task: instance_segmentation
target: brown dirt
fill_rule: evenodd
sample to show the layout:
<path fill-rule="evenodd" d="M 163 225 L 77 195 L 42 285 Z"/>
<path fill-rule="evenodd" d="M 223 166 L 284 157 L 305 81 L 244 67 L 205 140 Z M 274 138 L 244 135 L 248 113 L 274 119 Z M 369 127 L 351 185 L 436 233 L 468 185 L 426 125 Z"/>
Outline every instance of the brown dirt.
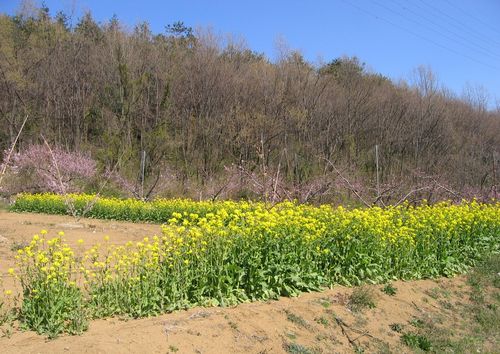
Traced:
<path fill-rule="evenodd" d="M 443 326 L 453 327 L 458 321 L 458 315 L 442 306 L 438 296 L 432 296 L 437 292 L 447 292 L 446 301 L 454 305 L 467 302 L 462 296 L 466 288 L 464 276 L 452 279 L 428 280 L 409 282 L 398 281 L 393 283 L 397 290 L 396 296 L 388 296 L 381 291 L 382 285 L 372 285 L 376 298 L 376 308 L 357 313 L 350 311 L 347 304 L 352 289 L 338 286 L 332 289 L 316 293 L 307 293 L 295 298 L 283 298 L 278 301 L 247 303 L 231 308 L 195 308 L 151 318 L 132 320 L 116 318 L 92 321 L 87 332 L 79 336 L 63 336 L 51 341 L 32 332 L 22 332 L 14 328 L 13 335 L 0 338 L 0 353 L 133 353 L 137 352 L 158 353 L 285 353 L 285 343 L 297 343 L 319 353 L 350 353 L 355 351 L 349 340 L 363 346 L 366 353 L 378 352 L 384 348 L 403 353 L 412 351 L 401 345 L 399 334 L 390 329 L 389 324 L 400 323 L 410 329 L 409 321 L 416 317 L 429 316 L 440 316 Z M 32 235 L 45 228 L 54 234 L 58 231 L 65 231 L 68 242 L 74 244 L 81 238 L 88 244 L 102 241 L 105 235 L 110 235 L 110 242 L 121 244 L 160 232 L 159 225 L 129 223 L 88 219 L 76 220 L 70 217 L 36 214 L 17 214 L 0 212 L 0 274 L 4 274 L 4 285 L 13 287 L 11 279 L 5 275 L 14 262 L 12 244 L 30 241 Z M 341 319 L 341 325 L 334 319 Z M 455 333 L 460 335 L 460 327 Z"/>

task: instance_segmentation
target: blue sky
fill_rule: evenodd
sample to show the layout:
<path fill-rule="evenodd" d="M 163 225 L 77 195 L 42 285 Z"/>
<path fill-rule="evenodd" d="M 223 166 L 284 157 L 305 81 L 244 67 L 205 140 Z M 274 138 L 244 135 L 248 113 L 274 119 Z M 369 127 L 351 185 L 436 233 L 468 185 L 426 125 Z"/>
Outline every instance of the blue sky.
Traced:
<path fill-rule="evenodd" d="M 165 25 L 179 20 L 194 28 L 211 26 L 216 32 L 233 34 L 245 38 L 249 47 L 272 58 L 276 57 L 276 43 L 278 38 L 284 39 L 290 48 L 300 50 L 307 59 L 314 62 L 321 58 L 326 62 L 343 55 L 357 56 L 371 69 L 395 80 L 410 78 L 412 70 L 420 65 L 430 66 L 437 76 L 441 84 L 460 95 L 465 85 L 482 86 L 489 92 L 489 108 L 500 105 L 500 0 L 380 0 L 282 1 L 262 0 L 246 1 L 214 0 L 210 1 L 96 0 L 45 0 L 52 13 L 62 10 L 73 15 L 75 19 L 86 10 L 90 10 L 98 21 L 105 22 L 116 14 L 120 20 L 132 28 L 135 23 L 147 21 L 154 32 L 163 32 Z M 19 5 L 20 0 L 0 0 L 0 11 L 13 14 Z"/>

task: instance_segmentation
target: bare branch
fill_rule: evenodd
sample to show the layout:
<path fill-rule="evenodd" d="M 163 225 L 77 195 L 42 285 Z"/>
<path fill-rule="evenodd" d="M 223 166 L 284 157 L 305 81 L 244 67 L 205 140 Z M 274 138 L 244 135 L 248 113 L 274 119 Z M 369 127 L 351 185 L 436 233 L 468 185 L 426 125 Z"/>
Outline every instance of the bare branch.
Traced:
<path fill-rule="evenodd" d="M 331 161 L 326 158 L 324 158 L 326 162 L 330 165 L 339 176 L 347 185 L 350 190 L 354 193 L 365 206 L 369 207 L 371 206 L 358 192 L 354 186 L 350 183 L 348 179 L 343 176 L 342 174 Z"/>
<path fill-rule="evenodd" d="M 28 115 L 26 115 L 24 120 L 13 143 L 12 144 L 4 163 L 2 170 L 0 174 L 0 186 L 1 186 L 6 170 L 11 158 L 11 156 L 14 150 L 18 140 L 21 134 L 28 119 Z"/>

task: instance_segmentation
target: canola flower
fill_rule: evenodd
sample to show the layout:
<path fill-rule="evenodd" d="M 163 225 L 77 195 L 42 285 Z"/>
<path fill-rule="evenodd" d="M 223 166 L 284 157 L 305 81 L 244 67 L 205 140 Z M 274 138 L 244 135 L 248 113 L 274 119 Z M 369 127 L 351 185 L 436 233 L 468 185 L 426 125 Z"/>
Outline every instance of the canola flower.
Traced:
<path fill-rule="evenodd" d="M 164 222 L 159 234 L 117 246 L 107 237 L 85 250 L 83 240 L 79 240 L 75 249 L 67 245 L 64 233 L 50 239 L 46 231 L 34 236 L 29 246 L 18 252 L 16 273 L 23 287 L 23 317 L 29 327 L 44 332 L 79 332 L 86 325 L 81 316 L 98 317 L 125 315 L 136 317 L 148 316 L 196 305 L 231 305 L 239 302 L 288 296 L 336 284 L 355 285 L 365 282 L 375 283 L 395 279 L 415 279 L 451 275 L 463 272 L 484 256 L 500 252 L 500 204 L 481 204 L 474 201 L 455 205 L 445 202 L 433 205 L 386 207 L 348 210 L 342 207 L 300 205 L 290 201 L 271 206 L 261 203 L 239 202 L 196 202 L 184 200 L 161 200 L 150 203 L 103 199 L 109 218 L 121 218 L 126 204 L 131 211 L 139 204 L 144 208 L 141 215 L 155 215 Z M 23 203 L 42 203 L 42 197 L 25 195 Z M 59 311 L 61 316 L 54 316 L 53 311 Z M 61 319 L 53 325 L 54 317 Z M 128 215 L 139 215 L 137 210 Z"/>

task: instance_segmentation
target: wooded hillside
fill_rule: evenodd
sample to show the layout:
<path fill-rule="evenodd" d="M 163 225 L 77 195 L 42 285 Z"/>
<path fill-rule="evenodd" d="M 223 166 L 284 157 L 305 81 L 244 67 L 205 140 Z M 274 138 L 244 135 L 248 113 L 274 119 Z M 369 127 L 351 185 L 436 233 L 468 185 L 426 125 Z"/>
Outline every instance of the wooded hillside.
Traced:
<path fill-rule="evenodd" d="M 105 189 L 110 194 L 133 194 L 139 197 L 151 197 L 155 195 L 215 198 L 297 199 L 310 202 L 353 201 L 364 203 L 396 203 L 403 200 L 497 196 L 500 147 L 500 110 L 487 110 L 482 94 L 472 90 L 467 95 L 459 97 L 442 88 L 431 71 L 425 68 L 416 69 L 413 83 L 395 82 L 367 70 L 358 59 L 342 57 L 320 65 L 307 62 L 299 52 L 287 50 L 275 62 L 235 41 L 222 38 L 209 30 L 196 32 L 180 22 L 166 26 L 164 33 L 154 34 L 145 22 L 128 31 L 116 18 L 100 25 L 88 13 L 74 26 L 69 26 L 66 16 L 61 13 L 52 18 L 45 7 L 30 15 L 0 16 L 0 151 L 9 150 L 26 116 L 27 121 L 15 150 L 21 152 L 33 145 L 48 145 L 64 151 L 84 153 L 97 162 L 98 175 L 114 176 Z M 91 192 L 99 187 L 99 179 L 80 188 Z M 142 188 L 141 159 L 145 155 L 144 184 Z"/>

